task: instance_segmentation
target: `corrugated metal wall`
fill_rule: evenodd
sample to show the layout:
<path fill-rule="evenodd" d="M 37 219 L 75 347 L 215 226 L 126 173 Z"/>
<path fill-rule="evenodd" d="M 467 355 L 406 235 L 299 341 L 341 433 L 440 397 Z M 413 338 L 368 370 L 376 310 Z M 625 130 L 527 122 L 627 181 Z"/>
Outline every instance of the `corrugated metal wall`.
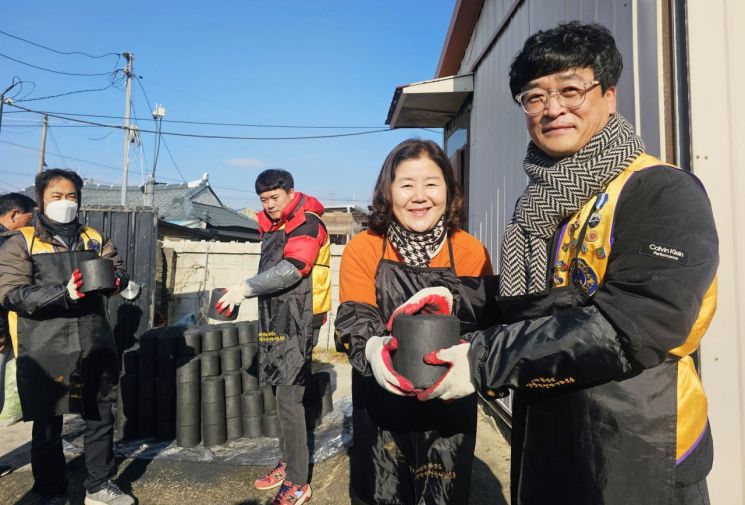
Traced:
<path fill-rule="evenodd" d="M 155 284 L 157 232 L 157 219 L 152 209 L 148 208 L 123 209 L 119 207 L 110 208 L 102 207 L 88 207 L 81 210 L 81 221 L 97 230 L 112 241 L 123 261 L 130 280 L 135 281 L 142 286 L 141 294 L 133 301 L 124 300 L 121 296 L 114 296 L 108 299 L 107 305 L 109 320 L 120 352 L 132 345 L 135 339 L 153 325 Z"/>
<path fill-rule="evenodd" d="M 515 201 L 526 185 L 526 177 L 522 170 L 522 162 L 529 139 L 524 123 L 524 115 L 512 99 L 508 85 L 509 65 L 527 37 L 538 30 L 551 27 L 562 21 L 577 19 L 602 23 L 610 28 L 624 57 L 624 71 L 618 86 L 618 109 L 643 135 L 649 152 L 660 155 L 661 121 L 661 82 L 658 57 L 658 2 L 651 0 L 628 1 L 616 0 L 580 0 L 566 1 L 544 0 L 486 0 L 461 64 L 459 74 L 474 72 L 474 93 L 471 111 L 470 152 L 469 231 L 478 237 L 491 251 L 493 262 L 497 266 L 499 246 L 505 222 L 511 216 Z M 483 55 L 498 28 L 504 24 L 504 28 L 489 51 Z"/>

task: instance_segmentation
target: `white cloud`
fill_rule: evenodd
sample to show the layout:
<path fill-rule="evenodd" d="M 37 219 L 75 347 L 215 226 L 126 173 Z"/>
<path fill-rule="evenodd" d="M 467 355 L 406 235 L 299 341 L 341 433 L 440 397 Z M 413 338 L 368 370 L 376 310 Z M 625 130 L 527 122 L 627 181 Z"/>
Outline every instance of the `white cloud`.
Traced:
<path fill-rule="evenodd" d="M 224 163 L 228 165 L 240 168 L 262 168 L 267 166 L 267 163 L 261 160 L 250 158 L 233 158 L 224 160 Z"/>

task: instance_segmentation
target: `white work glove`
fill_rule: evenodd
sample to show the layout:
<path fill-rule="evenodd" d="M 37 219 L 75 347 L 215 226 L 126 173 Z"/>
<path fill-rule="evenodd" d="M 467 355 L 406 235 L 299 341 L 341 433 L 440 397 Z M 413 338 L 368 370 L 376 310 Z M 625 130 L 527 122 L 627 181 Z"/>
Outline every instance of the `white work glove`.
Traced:
<path fill-rule="evenodd" d="M 453 295 L 445 286 L 436 286 L 422 289 L 409 298 L 409 299 L 394 310 L 388 321 L 387 327 L 390 332 L 394 318 L 403 314 L 409 315 L 420 314 L 452 315 Z"/>
<path fill-rule="evenodd" d="M 76 301 L 86 296 L 85 294 L 79 291 L 84 282 L 82 274 L 79 269 L 76 268 L 72 273 L 71 277 L 66 286 L 68 296 L 71 300 Z"/>
<path fill-rule="evenodd" d="M 391 352 L 396 349 L 398 344 L 394 336 L 373 336 L 368 339 L 365 348 L 365 355 L 371 367 L 374 376 L 379 385 L 388 391 L 396 395 L 403 396 L 409 396 L 415 393 L 415 388 L 411 381 L 396 372 L 392 367 Z"/>
<path fill-rule="evenodd" d="M 230 317 L 232 314 L 235 307 L 241 304 L 247 295 L 244 287 L 245 283 L 242 283 L 235 285 L 224 290 L 223 296 L 219 299 L 215 305 L 216 311 L 220 314 L 227 310 L 226 316 Z"/>
<path fill-rule="evenodd" d="M 471 381 L 471 373 L 468 358 L 468 353 L 470 349 L 470 343 L 464 342 L 448 348 L 430 352 L 423 358 L 426 363 L 434 365 L 449 365 L 448 369 L 438 381 L 429 388 L 417 394 L 418 400 L 425 401 L 437 398 L 447 400 L 465 397 L 475 392 L 475 388 Z"/>

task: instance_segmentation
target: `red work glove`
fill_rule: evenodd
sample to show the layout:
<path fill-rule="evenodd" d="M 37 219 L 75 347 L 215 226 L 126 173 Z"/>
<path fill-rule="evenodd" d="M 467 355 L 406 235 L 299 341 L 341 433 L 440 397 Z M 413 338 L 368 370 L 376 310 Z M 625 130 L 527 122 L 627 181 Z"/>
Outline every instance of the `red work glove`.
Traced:
<path fill-rule="evenodd" d="M 115 282 L 114 280 L 115 287 L 110 290 L 104 293 L 107 297 L 110 297 L 115 295 L 121 292 L 122 288 L 122 281 L 118 273 L 115 270 L 114 276 Z"/>
<path fill-rule="evenodd" d="M 400 306 L 394 310 L 388 321 L 387 327 L 390 332 L 392 327 L 393 319 L 399 315 L 429 314 L 448 315 L 452 314 L 453 300 L 453 295 L 446 287 L 442 286 L 423 288 L 416 293 Z"/>
<path fill-rule="evenodd" d="M 451 347 L 428 353 L 424 358 L 425 363 L 436 365 L 448 365 L 448 369 L 438 381 L 431 387 L 417 394 L 417 398 L 422 401 L 438 398 L 445 400 L 460 398 L 467 396 L 475 392 L 475 388 L 471 380 L 471 372 L 468 357 L 468 353 L 470 349 L 470 343 L 464 342 Z"/>
<path fill-rule="evenodd" d="M 391 336 L 373 336 L 368 339 L 365 348 L 365 355 L 371 367 L 374 376 L 379 385 L 388 391 L 396 395 L 403 396 L 410 396 L 417 392 L 410 380 L 396 372 L 392 367 L 391 352 L 397 349 L 397 340 Z"/>
<path fill-rule="evenodd" d="M 83 284 L 84 283 L 82 274 L 79 269 L 76 268 L 72 273 L 71 277 L 66 286 L 68 295 L 71 300 L 76 301 L 86 296 L 85 294 L 79 291 Z"/>

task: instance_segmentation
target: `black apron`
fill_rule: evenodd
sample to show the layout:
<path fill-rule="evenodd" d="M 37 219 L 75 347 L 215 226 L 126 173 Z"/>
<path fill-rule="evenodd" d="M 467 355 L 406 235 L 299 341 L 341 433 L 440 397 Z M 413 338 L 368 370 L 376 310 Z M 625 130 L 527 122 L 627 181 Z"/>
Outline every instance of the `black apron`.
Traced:
<path fill-rule="evenodd" d="M 466 504 L 469 498 L 471 468 L 475 446 L 476 420 L 476 394 L 447 403 L 440 400 L 421 402 L 412 397 L 400 397 L 386 391 L 371 377 L 365 377 L 354 369 L 352 373 L 353 403 L 353 441 L 351 463 L 351 487 L 356 497 L 371 505 L 394 504 L 406 505 L 421 504 Z M 447 245 L 450 257 L 450 267 L 426 268 L 415 267 L 384 259 L 387 240 L 383 240 L 383 253 L 376 272 L 376 300 L 383 320 L 387 321 L 393 311 L 418 291 L 426 287 L 445 286 L 454 294 L 454 311 L 457 315 L 462 304 L 458 280 L 456 276 L 451 243 L 448 236 Z"/>
<path fill-rule="evenodd" d="M 310 373 L 311 354 L 313 345 L 313 316 L 311 275 L 307 275 L 297 284 L 280 292 L 258 297 L 259 317 L 259 359 L 260 379 L 261 385 L 305 385 Z M 261 254 L 258 272 L 263 272 L 275 266 L 284 259 L 284 249 L 287 239 L 284 229 L 264 234 L 262 238 Z"/>
<path fill-rule="evenodd" d="M 87 294 L 70 309 L 35 317 L 18 314 L 18 339 L 17 382 L 24 420 L 42 419 L 71 412 L 80 413 L 86 418 L 95 419 L 98 415 L 97 403 L 115 400 L 115 391 L 119 369 L 118 355 L 111 330 L 105 315 L 104 296 L 96 294 Z M 95 258 L 96 252 L 88 250 L 30 254 L 34 285 L 67 284 L 75 268 L 83 261 Z"/>
<path fill-rule="evenodd" d="M 512 407 L 511 454 L 511 496 L 513 504 L 526 505 L 550 503 L 554 505 L 574 505 L 581 504 L 618 505 L 622 504 L 651 505 L 671 503 L 675 474 L 677 366 L 674 359 L 668 358 L 664 363 L 629 377 L 596 385 L 544 392 L 519 389 L 514 391 Z M 588 295 L 577 281 L 568 287 L 551 288 L 539 293 L 498 299 L 494 312 L 499 314 L 499 324 L 506 324 L 553 315 L 569 308 L 587 304 Z M 654 403 L 645 403 L 639 398 L 655 397 Z M 555 250 L 559 236 L 555 236 L 550 250 Z"/>

